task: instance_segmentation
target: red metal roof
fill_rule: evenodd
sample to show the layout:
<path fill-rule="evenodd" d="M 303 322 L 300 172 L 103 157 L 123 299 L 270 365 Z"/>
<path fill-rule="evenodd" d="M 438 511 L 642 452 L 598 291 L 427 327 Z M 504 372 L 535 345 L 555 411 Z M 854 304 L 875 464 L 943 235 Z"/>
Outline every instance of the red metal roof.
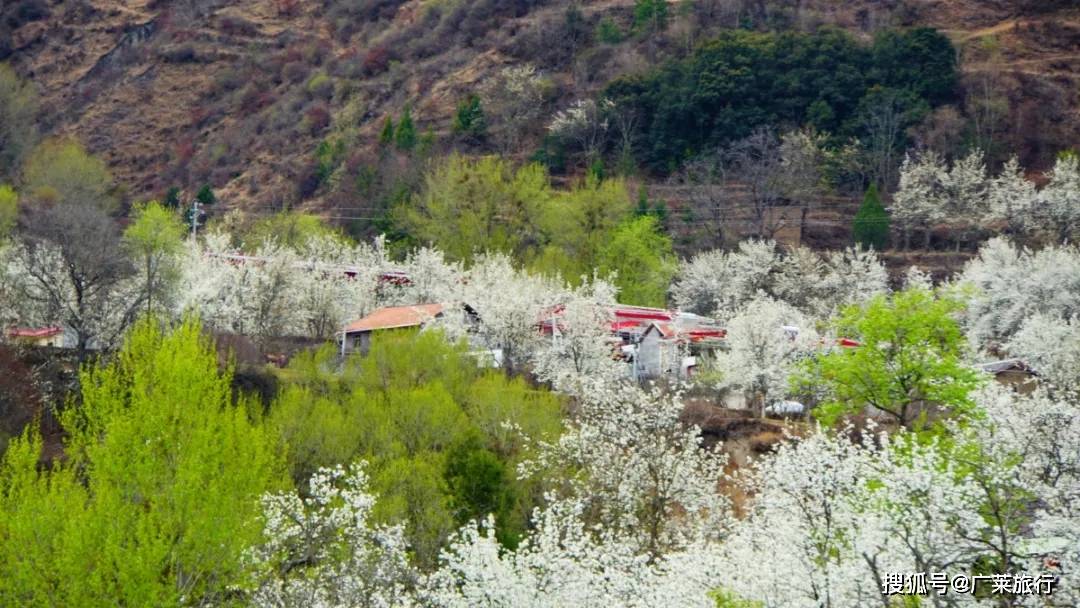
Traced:
<path fill-rule="evenodd" d="M 354 333 L 375 330 L 411 327 L 419 326 L 443 313 L 443 305 L 438 303 L 407 306 L 389 307 L 378 309 L 362 319 L 355 321 L 346 327 L 345 333 Z"/>
<path fill-rule="evenodd" d="M 62 333 L 62 328 L 55 326 L 38 328 L 19 328 L 15 327 L 7 329 L 7 335 L 12 338 L 36 338 L 51 337 Z"/>

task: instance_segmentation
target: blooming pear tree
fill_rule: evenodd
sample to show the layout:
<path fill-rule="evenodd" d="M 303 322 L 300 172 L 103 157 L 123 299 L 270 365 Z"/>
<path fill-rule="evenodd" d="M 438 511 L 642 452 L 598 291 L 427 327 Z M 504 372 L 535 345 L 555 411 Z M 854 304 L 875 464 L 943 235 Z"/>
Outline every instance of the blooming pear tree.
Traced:
<path fill-rule="evenodd" d="M 789 376 L 800 359 L 809 354 L 819 345 L 819 338 L 805 317 L 789 305 L 766 297 L 751 302 L 728 323 L 727 349 L 717 354 L 715 365 L 722 375 L 720 386 L 738 388 L 745 393 L 756 412 L 762 414 L 770 401 L 783 398 L 788 392 Z"/>
<path fill-rule="evenodd" d="M 602 379 L 613 382 L 626 375 L 624 365 L 617 361 L 611 336 L 612 308 L 615 302 L 615 288 L 604 280 L 594 279 L 591 283 L 566 291 L 562 304 L 555 309 L 546 320 L 551 325 L 551 334 L 544 336 L 532 356 L 533 371 L 541 380 L 549 382 L 559 391 L 578 395 L 588 379 Z"/>
<path fill-rule="evenodd" d="M 803 247 L 781 255 L 772 241 L 743 241 L 736 251 L 726 252 L 716 250 L 703 253 L 682 264 L 672 290 L 676 302 L 682 309 L 717 318 L 723 323 L 728 321 L 749 302 L 764 295 L 787 302 L 804 314 L 815 317 L 827 317 L 844 305 L 861 302 L 887 290 L 887 273 L 874 251 L 854 248 L 820 254 Z"/>
<path fill-rule="evenodd" d="M 267 495 L 263 499 L 265 542 L 249 551 L 248 561 L 258 583 L 250 598 L 250 604 L 257 607 L 306 606 L 321 608 L 356 606 L 391 608 L 414 606 L 412 594 L 419 577 L 409 564 L 403 532 L 399 526 L 386 527 L 373 524 L 370 519 L 376 499 L 369 491 L 367 477 L 361 465 L 355 464 L 346 469 L 341 466 L 321 469 L 312 476 L 306 498 L 291 492 Z"/>
<path fill-rule="evenodd" d="M 1080 317 L 1066 318 L 1060 316 L 1036 313 L 1024 321 L 1020 329 L 1005 346 L 1009 353 L 1022 358 L 1039 373 L 1042 383 L 1051 385 L 1056 389 L 1074 394 L 1080 394 Z"/>
<path fill-rule="evenodd" d="M 998 350 L 1016 334 L 1028 318 L 1038 313 L 1065 318 L 1080 314 L 1080 253 L 1074 245 L 1052 246 L 1035 251 L 1015 245 L 1002 238 L 994 238 L 982 246 L 977 257 L 966 265 L 957 282 L 970 285 L 976 291 L 966 302 L 964 317 L 965 330 L 973 348 L 979 349 Z"/>
<path fill-rule="evenodd" d="M 1041 225 L 1054 234 L 1058 243 L 1073 238 L 1080 232 L 1080 157 L 1073 152 L 1060 155 L 1052 171 L 1046 175 L 1050 182 L 1038 194 L 1032 210 Z"/>
<path fill-rule="evenodd" d="M 707 449 L 702 446 L 699 429 L 683 425 L 679 419 L 683 406 L 678 396 L 630 387 L 597 384 L 585 396 L 571 428 L 554 444 L 545 446 L 537 460 L 526 471 L 544 467 L 557 467 L 580 471 L 581 478 L 568 480 L 567 496 L 582 503 L 582 516 L 591 525 L 600 525 L 605 532 L 617 535 L 629 543 L 636 554 L 656 559 L 668 552 L 687 547 L 705 538 L 717 539 L 723 535 L 730 515 L 730 501 L 717 491 L 727 459 L 717 448 Z"/>

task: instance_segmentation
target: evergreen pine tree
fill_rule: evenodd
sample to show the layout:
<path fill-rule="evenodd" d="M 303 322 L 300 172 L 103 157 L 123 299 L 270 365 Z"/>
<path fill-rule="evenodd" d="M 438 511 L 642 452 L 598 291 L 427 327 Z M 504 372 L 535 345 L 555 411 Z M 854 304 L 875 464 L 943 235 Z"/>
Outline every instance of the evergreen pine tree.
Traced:
<path fill-rule="evenodd" d="M 880 251 L 884 249 L 889 235 L 889 216 L 881 202 L 876 183 L 871 185 L 865 195 L 863 202 L 855 217 L 853 227 L 853 235 L 855 242 L 865 247 L 871 247 L 876 250 Z"/>
<path fill-rule="evenodd" d="M 475 94 L 469 94 L 458 106 L 453 125 L 453 131 L 471 138 L 480 139 L 484 137 L 486 129 L 486 120 L 480 98 Z"/>
<path fill-rule="evenodd" d="M 410 151 L 415 148 L 417 141 L 417 133 L 411 115 L 410 107 L 406 105 L 394 135 L 395 144 L 398 149 L 404 151 Z"/>
<path fill-rule="evenodd" d="M 211 186 L 208 184 L 204 184 L 199 190 L 196 195 L 196 198 L 200 204 L 207 205 L 213 205 L 216 201 L 216 197 Z"/>
<path fill-rule="evenodd" d="M 379 136 L 379 144 L 383 147 L 387 146 L 394 141 L 395 131 L 395 127 L 391 116 L 387 116 Z"/>

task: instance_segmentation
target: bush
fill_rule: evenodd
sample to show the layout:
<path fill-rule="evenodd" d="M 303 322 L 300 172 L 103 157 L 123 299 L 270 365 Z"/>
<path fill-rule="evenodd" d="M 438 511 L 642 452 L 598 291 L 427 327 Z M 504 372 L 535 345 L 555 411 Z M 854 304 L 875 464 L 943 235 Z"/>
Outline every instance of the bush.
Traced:
<path fill-rule="evenodd" d="M 617 44 L 622 42 L 624 35 L 622 31 L 616 23 L 609 17 L 604 17 L 599 22 L 596 29 L 596 37 L 601 43 L 608 44 Z"/>
<path fill-rule="evenodd" d="M 308 81 L 306 87 L 308 93 L 313 96 L 324 100 L 328 100 L 333 96 L 334 90 L 334 81 L 324 72 L 319 71 Z"/>
<path fill-rule="evenodd" d="M 389 67 L 390 56 L 389 51 L 384 47 L 380 46 L 371 49 L 366 53 L 363 59 L 362 64 L 363 73 L 368 76 L 374 76 L 384 73 Z"/>

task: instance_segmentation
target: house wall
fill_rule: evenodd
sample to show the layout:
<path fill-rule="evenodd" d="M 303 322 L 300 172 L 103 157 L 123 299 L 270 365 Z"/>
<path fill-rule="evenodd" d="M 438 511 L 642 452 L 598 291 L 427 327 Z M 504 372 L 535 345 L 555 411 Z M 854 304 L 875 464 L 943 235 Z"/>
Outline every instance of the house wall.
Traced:
<path fill-rule="evenodd" d="M 662 341 L 658 331 L 648 331 L 642 338 L 638 346 L 636 357 L 636 364 L 638 368 L 638 377 L 642 379 L 652 379 L 660 376 L 663 368 L 663 354 Z"/>

